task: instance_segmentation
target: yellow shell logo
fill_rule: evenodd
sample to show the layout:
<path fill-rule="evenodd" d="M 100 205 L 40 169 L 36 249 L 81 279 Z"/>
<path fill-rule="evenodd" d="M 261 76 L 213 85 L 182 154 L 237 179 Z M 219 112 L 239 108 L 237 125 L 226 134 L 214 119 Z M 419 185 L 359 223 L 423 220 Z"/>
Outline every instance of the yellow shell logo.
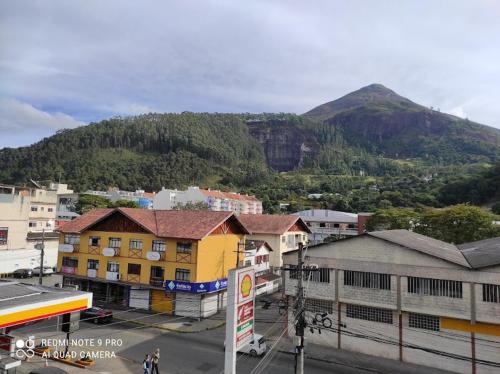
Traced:
<path fill-rule="evenodd" d="M 244 297 L 248 297 L 252 288 L 252 282 L 251 278 L 248 274 L 243 277 L 240 288 L 241 291 L 241 295 Z"/>

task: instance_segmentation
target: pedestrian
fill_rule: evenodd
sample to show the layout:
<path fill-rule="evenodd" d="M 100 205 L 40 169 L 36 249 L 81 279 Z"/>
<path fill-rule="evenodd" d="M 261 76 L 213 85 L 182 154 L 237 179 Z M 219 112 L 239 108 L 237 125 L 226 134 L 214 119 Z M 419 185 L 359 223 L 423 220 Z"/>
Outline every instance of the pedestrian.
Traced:
<path fill-rule="evenodd" d="M 151 374 L 154 374 L 155 369 L 156 370 L 156 374 L 160 374 L 159 373 L 158 365 L 160 357 L 160 351 L 158 347 L 153 354 L 152 359 L 152 367 Z"/>
<path fill-rule="evenodd" d="M 146 354 L 145 358 L 143 361 L 143 374 L 151 374 L 151 358 L 149 354 Z"/>

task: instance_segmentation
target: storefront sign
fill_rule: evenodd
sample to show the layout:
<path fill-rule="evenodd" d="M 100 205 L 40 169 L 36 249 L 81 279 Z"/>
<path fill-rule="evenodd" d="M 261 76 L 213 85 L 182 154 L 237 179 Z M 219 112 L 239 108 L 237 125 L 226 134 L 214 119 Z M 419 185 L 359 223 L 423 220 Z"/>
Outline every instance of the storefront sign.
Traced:
<path fill-rule="evenodd" d="M 165 290 L 168 292 L 174 292 L 201 293 L 207 293 L 216 292 L 223 289 L 227 289 L 227 279 L 221 279 L 216 281 L 208 282 L 203 282 L 195 283 L 187 282 L 172 280 L 165 280 Z"/>

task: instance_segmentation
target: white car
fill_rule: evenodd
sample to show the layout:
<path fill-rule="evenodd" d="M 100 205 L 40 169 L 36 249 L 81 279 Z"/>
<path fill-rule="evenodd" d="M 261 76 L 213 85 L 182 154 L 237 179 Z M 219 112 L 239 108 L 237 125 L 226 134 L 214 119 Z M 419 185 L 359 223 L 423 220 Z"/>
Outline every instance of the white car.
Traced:
<path fill-rule="evenodd" d="M 43 271 L 43 275 L 45 276 L 49 276 L 53 274 L 54 274 L 54 272 L 53 268 L 48 266 L 44 266 Z M 38 266 L 39 267 L 35 267 L 32 271 L 33 276 L 38 276 L 40 273 L 40 267 Z"/>
<path fill-rule="evenodd" d="M 247 344 L 239 348 L 237 352 L 243 353 L 245 354 L 249 354 L 252 356 L 260 356 L 266 353 L 267 349 L 267 347 L 265 339 L 262 335 L 258 334 L 254 334 L 253 339 Z M 224 345 L 225 347 L 225 343 L 224 341 Z"/>

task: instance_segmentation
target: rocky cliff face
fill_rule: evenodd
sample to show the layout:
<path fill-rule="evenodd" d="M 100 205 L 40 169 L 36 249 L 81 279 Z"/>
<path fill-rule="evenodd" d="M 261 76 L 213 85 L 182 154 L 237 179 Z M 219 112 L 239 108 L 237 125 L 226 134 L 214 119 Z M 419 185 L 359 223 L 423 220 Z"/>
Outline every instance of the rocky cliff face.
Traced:
<path fill-rule="evenodd" d="M 314 153 L 317 146 L 316 140 L 303 129 L 294 124 L 289 123 L 285 121 L 250 121 L 247 123 L 251 136 L 254 138 L 262 145 L 266 157 L 267 165 L 275 171 L 290 171 L 302 165 L 304 158 Z"/>

